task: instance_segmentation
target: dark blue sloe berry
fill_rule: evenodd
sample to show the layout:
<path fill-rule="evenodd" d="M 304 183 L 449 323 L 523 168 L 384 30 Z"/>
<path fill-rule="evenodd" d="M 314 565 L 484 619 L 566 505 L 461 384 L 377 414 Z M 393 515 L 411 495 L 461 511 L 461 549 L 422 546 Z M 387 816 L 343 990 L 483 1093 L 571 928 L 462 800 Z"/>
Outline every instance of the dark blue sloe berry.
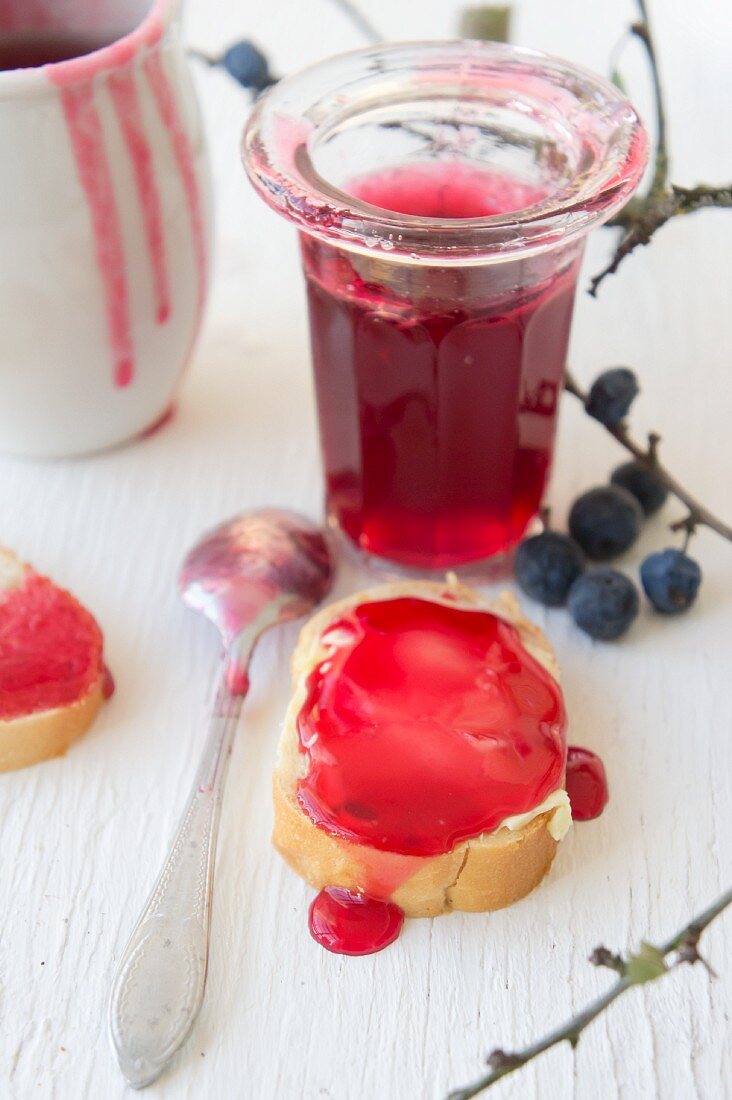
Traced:
<path fill-rule="evenodd" d="M 233 44 L 224 53 L 218 63 L 240 84 L 244 87 L 260 92 L 275 82 L 270 72 L 267 58 L 252 42 L 245 40 Z"/>
<path fill-rule="evenodd" d="M 516 580 L 523 591 L 532 598 L 547 606 L 555 607 L 564 605 L 571 585 L 584 570 L 583 555 L 578 545 L 567 535 L 552 531 L 546 531 L 522 541 L 516 552 L 514 565 Z"/>
<path fill-rule="evenodd" d="M 642 563 L 640 570 L 642 586 L 649 600 L 657 611 L 669 615 L 678 614 L 688 609 L 695 601 L 702 578 L 700 565 L 679 549 L 669 548 L 647 556 Z"/>
<path fill-rule="evenodd" d="M 595 380 L 590 389 L 586 403 L 586 411 L 597 420 L 610 427 L 620 424 L 626 416 L 633 401 L 640 391 L 636 376 L 629 368 L 617 367 L 605 371 Z"/>
<path fill-rule="evenodd" d="M 631 461 L 616 467 L 611 476 L 611 483 L 627 490 L 637 499 L 644 513 L 648 517 L 657 512 L 667 500 L 668 492 L 664 485 L 653 472 L 637 461 Z"/>
<path fill-rule="evenodd" d="M 601 561 L 608 560 L 628 549 L 636 539 L 640 531 L 643 517 L 642 510 L 635 497 L 625 489 L 614 485 L 607 485 L 589 490 L 576 499 L 570 511 L 568 523 L 571 535 L 590 558 Z"/>
<path fill-rule="evenodd" d="M 639 606 L 639 596 L 635 585 L 626 575 L 609 568 L 598 568 L 585 573 L 574 582 L 568 596 L 568 609 L 575 623 L 592 638 L 605 641 L 615 640 L 626 632 L 638 614 Z"/>

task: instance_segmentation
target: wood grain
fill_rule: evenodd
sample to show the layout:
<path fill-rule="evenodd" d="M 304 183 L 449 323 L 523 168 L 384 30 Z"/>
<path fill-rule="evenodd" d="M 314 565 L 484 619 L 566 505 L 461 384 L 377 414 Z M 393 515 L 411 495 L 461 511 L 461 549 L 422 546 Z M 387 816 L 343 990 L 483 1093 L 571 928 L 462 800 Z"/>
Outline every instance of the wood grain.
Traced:
<path fill-rule="evenodd" d="M 319 515 L 321 486 L 295 235 L 253 195 L 244 180 L 237 151 L 247 100 L 223 75 L 199 73 L 218 205 L 216 270 L 206 325 L 175 420 L 155 438 L 84 461 L 33 464 L 0 459 L 0 539 L 80 595 L 102 622 L 119 691 L 89 735 L 63 759 L 0 778 L 3 852 L 0 868 L 0 1096 L 15 1100 L 110 1100 L 127 1097 L 106 1036 L 106 1003 L 113 967 L 160 865 L 196 763 L 214 677 L 217 639 L 175 598 L 174 575 L 185 548 L 204 527 L 241 509 L 271 502 Z M 488 1048 L 526 1042 L 595 995 L 609 979 L 585 961 L 598 941 L 617 949 L 667 935 L 726 886 L 732 864 L 730 548 L 705 532 L 694 546 L 706 573 L 699 605 L 683 622 L 664 622 L 646 611 L 625 643 L 604 647 L 579 636 L 562 613 L 529 608 L 553 640 L 563 664 L 573 740 L 598 750 L 607 762 L 613 799 L 601 820 L 573 830 L 542 889 L 509 911 L 409 922 L 400 943 L 378 957 L 347 960 L 326 954 L 305 934 L 309 889 L 285 868 L 270 847 L 269 775 L 286 696 L 294 627 L 264 640 L 232 763 L 220 848 L 208 995 L 194 1036 L 170 1072 L 147 1093 L 156 1100 L 366 1100 L 434 1100 L 475 1075 Z M 603 287 L 598 303 L 579 296 L 571 360 L 584 383 L 603 365 L 632 363 L 643 380 L 637 425 L 662 430 L 667 460 L 709 504 L 731 516 L 732 217 L 712 211 L 671 226 Z M 731 1094 L 732 924 L 723 917 L 705 940 L 720 979 L 711 983 L 701 968 L 679 971 L 654 988 L 632 992 L 589 1031 L 575 1054 L 560 1048 L 494 1090 L 498 1100 L 712 1100 Z M 673 178 L 682 183 L 729 177 L 732 15 L 714 0 L 655 4 L 672 124 Z M 239 0 L 189 0 L 189 35 L 205 50 L 250 35 L 271 52 L 274 70 L 285 73 L 326 53 L 360 45 L 354 32 L 327 0 L 262 5 Z M 517 5 L 517 39 L 601 69 L 633 9 L 630 3 L 524 0 Z M 603 479 L 619 457 L 611 441 L 567 401 L 551 498 L 559 518 L 577 491 Z M 453 34 L 459 4 L 428 0 L 418 6 L 371 0 L 369 15 L 392 38 Z M 644 550 L 664 544 L 669 505 L 626 561 L 634 570 Z M 642 109 L 649 104 L 641 61 L 630 55 L 627 68 Z M 586 275 L 598 269 L 610 238 L 596 233 L 587 252 Z M 340 592 L 364 580 L 345 569 Z"/>

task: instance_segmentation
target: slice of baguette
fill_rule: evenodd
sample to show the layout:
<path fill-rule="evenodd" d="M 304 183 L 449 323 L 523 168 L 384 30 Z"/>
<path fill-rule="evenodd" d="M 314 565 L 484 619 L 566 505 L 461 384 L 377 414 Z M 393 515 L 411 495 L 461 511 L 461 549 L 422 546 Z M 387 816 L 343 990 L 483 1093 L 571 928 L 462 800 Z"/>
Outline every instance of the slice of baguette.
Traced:
<path fill-rule="evenodd" d="M 569 802 L 562 788 L 542 803 L 543 812 L 508 819 L 497 831 L 459 843 L 448 853 L 429 858 L 382 851 L 335 836 L 314 823 L 297 802 L 297 780 L 307 772 L 307 757 L 300 751 L 296 720 L 306 698 L 308 678 L 313 668 L 328 655 L 320 639 L 328 626 L 347 609 L 370 601 L 412 596 L 461 607 L 488 610 L 514 625 L 526 650 L 559 682 L 557 660 L 543 632 L 523 616 L 514 597 L 507 592 L 494 602 L 452 579 L 444 583 L 414 581 L 387 584 L 358 593 L 323 609 L 304 625 L 292 661 L 292 698 L 286 714 L 273 781 L 275 819 L 273 843 L 290 866 L 313 887 L 339 886 L 392 900 L 410 917 L 433 916 L 452 910 L 479 911 L 500 909 L 527 895 L 542 879 L 552 864 L 558 841 L 570 825 Z"/>
<path fill-rule="evenodd" d="M 89 612 L 68 593 L 53 586 L 58 598 L 77 615 L 88 635 L 90 669 L 87 684 L 78 696 L 62 705 L 47 709 L 34 709 L 0 719 L 0 773 L 25 767 L 65 753 L 69 746 L 87 730 L 98 713 L 104 698 L 104 667 L 102 657 L 102 634 Z M 37 575 L 31 567 L 19 561 L 11 551 L 0 548 L 0 660 L 4 651 L 8 661 L 21 662 L 24 656 L 15 652 L 8 622 L 13 599 L 22 598 L 24 587 L 31 578 L 49 586 L 53 583 Z M 43 623 L 41 619 L 38 625 L 39 641 L 42 641 Z M 0 671 L 0 703 L 2 699 L 2 676 Z"/>

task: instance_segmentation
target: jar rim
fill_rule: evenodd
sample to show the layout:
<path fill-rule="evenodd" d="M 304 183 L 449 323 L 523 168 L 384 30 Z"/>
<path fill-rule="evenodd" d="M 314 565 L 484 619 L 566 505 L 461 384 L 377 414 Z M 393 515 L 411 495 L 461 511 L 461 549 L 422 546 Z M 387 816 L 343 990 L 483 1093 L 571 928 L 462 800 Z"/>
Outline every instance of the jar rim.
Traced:
<path fill-rule="evenodd" d="M 423 258 L 499 260 L 560 245 L 611 218 L 629 199 L 641 179 L 647 160 L 647 135 L 638 114 L 620 90 L 604 78 L 580 66 L 529 48 L 483 41 L 427 40 L 371 46 L 324 59 L 277 83 L 259 99 L 243 132 L 242 158 L 252 184 L 269 205 L 296 224 L 301 231 L 357 251 L 385 250 L 395 256 L 405 254 L 417 261 Z M 318 173 L 311 154 L 314 139 L 324 127 L 358 114 L 358 100 L 348 101 L 348 90 L 392 76 L 401 68 L 428 64 L 430 73 L 443 72 L 475 91 L 477 79 L 487 86 L 503 78 L 506 89 L 530 80 L 533 94 L 545 94 L 547 104 L 561 94 L 599 146 L 592 163 L 578 171 L 567 186 L 520 210 L 478 218 L 448 219 L 400 214 L 371 204 L 339 188 Z"/>

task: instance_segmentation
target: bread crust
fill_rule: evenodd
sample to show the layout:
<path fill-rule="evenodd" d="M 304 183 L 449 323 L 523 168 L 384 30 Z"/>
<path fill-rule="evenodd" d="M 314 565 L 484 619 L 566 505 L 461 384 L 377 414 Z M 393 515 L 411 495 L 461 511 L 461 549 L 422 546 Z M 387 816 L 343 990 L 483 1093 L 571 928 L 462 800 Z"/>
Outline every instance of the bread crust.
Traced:
<path fill-rule="evenodd" d="M 0 721 L 0 773 L 20 769 L 64 754 L 72 743 L 85 733 L 94 720 L 103 702 L 103 677 L 100 677 L 96 685 L 85 695 L 67 706 L 32 713 L 12 719 Z"/>
<path fill-rule="evenodd" d="M 273 777 L 274 821 L 273 844 L 290 866 L 315 889 L 336 885 L 392 900 L 410 917 L 435 916 L 452 910 L 477 911 L 496 910 L 512 904 L 535 888 L 550 868 L 558 844 L 550 830 L 553 811 L 542 813 L 516 828 L 503 828 L 463 842 L 447 853 L 432 857 L 411 856 L 380 850 L 339 837 L 316 825 L 297 802 L 297 784 L 307 767 L 307 759 L 299 750 L 296 720 L 305 699 L 310 671 L 328 654 L 320 639 L 327 626 L 350 608 L 366 602 L 411 596 L 462 607 L 489 610 L 515 626 L 526 649 L 559 682 L 559 671 L 555 656 L 543 632 L 523 616 L 513 595 L 507 592 L 494 602 L 451 578 L 444 582 L 397 582 L 363 591 L 325 607 L 303 626 L 292 660 L 293 691 L 280 742 L 277 766 Z"/>

